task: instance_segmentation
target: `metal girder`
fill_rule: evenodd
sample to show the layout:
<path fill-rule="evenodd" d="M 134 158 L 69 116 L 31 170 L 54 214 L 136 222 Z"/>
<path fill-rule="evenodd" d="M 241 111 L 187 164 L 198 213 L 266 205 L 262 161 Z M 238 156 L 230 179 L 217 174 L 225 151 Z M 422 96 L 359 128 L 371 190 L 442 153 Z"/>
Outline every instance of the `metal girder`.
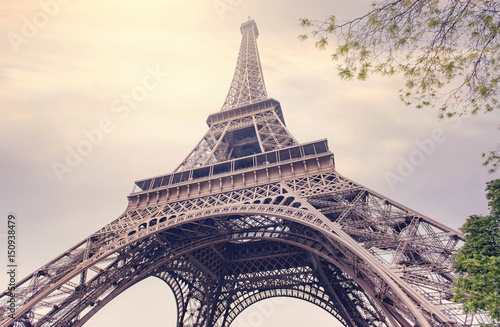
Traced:
<path fill-rule="evenodd" d="M 298 142 L 288 130 L 276 111 L 281 109 L 273 103 L 264 101 L 261 109 L 257 111 L 240 113 L 230 120 L 211 125 L 209 130 L 199 143 L 174 171 L 182 171 L 204 166 L 241 157 L 296 145 Z M 232 111 L 239 111 L 238 108 Z"/>
<path fill-rule="evenodd" d="M 234 75 L 229 91 L 221 111 L 228 110 L 237 107 L 267 99 L 267 93 L 264 82 L 256 40 L 258 36 L 258 31 L 255 21 L 251 20 L 241 25 L 242 39 Z"/>

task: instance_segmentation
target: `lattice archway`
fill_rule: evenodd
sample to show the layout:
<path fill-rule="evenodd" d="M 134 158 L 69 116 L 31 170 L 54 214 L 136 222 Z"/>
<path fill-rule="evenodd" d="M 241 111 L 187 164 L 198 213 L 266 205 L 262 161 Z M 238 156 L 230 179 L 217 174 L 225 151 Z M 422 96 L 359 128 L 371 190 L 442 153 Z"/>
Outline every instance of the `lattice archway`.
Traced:
<path fill-rule="evenodd" d="M 259 300 L 275 296 L 288 296 L 306 300 L 321 307 L 329 312 L 340 321 L 347 325 L 356 326 L 356 319 L 364 319 L 384 324 L 382 311 L 387 311 L 375 297 L 373 290 L 367 288 L 367 284 L 355 276 L 351 278 L 342 270 L 347 270 L 338 259 L 333 259 L 331 249 L 324 245 L 325 238 L 319 230 L 300 224 L 295 218 L 289 220 L 274 216 L 256 215 L 234 215 L 218 217 L 205 217 L 196 219 L 163 231 L 163 233 L 171 234 L 178 230 L 198 230 L 198 239 L 192 247 L 189 243 L 181 246 L 182 250 L 173 256 L 167 256 L 149 266 L 143 264 L 149 261 L 148 256 L 156 256 L 149 252 L 151 243 L 157 242 L 161 237 L 162 231 L 139 240 L 122 251 L 135 258 L 133 262 L 127 263 L 129 271 L 127 273 L 125 263 L 120 268 L 123 276 L 136 276 L 119 285 L 112 285 L 102 290 L 103 294 L 109 293 L 88 314 L 83 316 L 75 326 L 81 326 L 101 308 L 127 289 L 148 276 L 158 276 L 169 284 L 176 295 L 179 319 L 178 326 L 186 326 L 185 319 L 186 310 L 198 309 L 187 293 L 197 283 L 204 284 L 200 280 L 207 277 L 207 271 L 213 275 L 219 275 L 221 271 L 216 271 L 217 267 L 208 268 L 206 263 L 210 261 L 209 255 L 203 252 L 205 248 L 230 244 L 245 244 L 240 248 L 248 250 L 250 241 L 257 244 L 270 243 L 279 243 L 286 247 L 300 249 L 310 255 L 308 265 L 296 263 L 297 259 L 293 257 L 296 267 L 286 266 L 283 274 L 291 275 L 300 273 L 300 280 L 310 280 L 309 284 L 315 284 L 313 287 L 300 283 L 292 283 L 284 286 L 270 286 L 259 292 L 240 293 L 232 301 L 235 306 L 219 313 L 228 316 L 219 322 L 223 326 L 228 326 L 242 310 Z M 213 226 L 229 222 L 234 226 L 243 226 L 243 222 L 250 224 L 245 228 L 222 233 L 222 237 L 214 236 Z M 333 289 L 325 290 L 332 281 L 333 276 L 341 277 L 335 282 L 342 283 L 344 292 L 351 284 L 351 294 L 341 294 L 345 298 L 340 299 Z M 359 302 L 347 310 L 346 305 L 342 306 L 341 302 L 348 302 L 349 298 Z M 358 312 L 361 303 L 363 307 L 372 307 L 372 312 Z M 197 313 L 196 319 L 188 324 L 196 325 L 196 320 L 204 314 Z M 198 294 L 197 300 L 200 307 L 203 302 Z M 345 320 L 357 316 L 352 322 Z M 273 254 L 277 259 L 283 259 L 277 254 Z M 148 250 L 141 252 L 141 245 Z M 259 289 L 255 285 L 250 289 Z M 197 224 L 197 229 L 190 225 Z M 263 272 L 265 267 L 259 267 Z M 100 275 L 106 275 L 104 270 Z M 97 275 L 94 280 L 100 280 Z M 136 253 L 133 249 L 140 249 Z M 243 255 L 239 252 L 238 257 Z"/>

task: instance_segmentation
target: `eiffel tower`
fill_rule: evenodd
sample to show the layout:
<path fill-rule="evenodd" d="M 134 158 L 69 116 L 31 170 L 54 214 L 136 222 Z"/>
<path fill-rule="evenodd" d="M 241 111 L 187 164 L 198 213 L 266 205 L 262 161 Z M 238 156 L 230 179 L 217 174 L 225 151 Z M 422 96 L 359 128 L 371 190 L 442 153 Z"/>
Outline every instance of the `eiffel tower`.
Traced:
<path fill-rule="evenodd" d="M 391 200 L 339 174 L 335 169 L 334 158 L 325 139 L 307 143 L 299 143 L 287 129 L 280 103 L 267 95 L 256 40 L 259 34 L 255 22 L 250 20 L 241 25 L 242 40 L 233 79 L 221 111 L 210 115 L 207 120 L 208 132 L 172 173 L 136 181 L 136 188 L 128 197 L 128 206 L 122 215 L 20 281 L 13 294 L 6 290 L 0 297 L 1 326 L 82 326 L 103 307 L 133 285 L 151 276 L 159 277 L 171 287 L 177 303 L 177 327 L 227 327 L 247 307 L 258 301 L 273 297 L 290 297 L 304 300 L 323 308 L 346 326 L 472 326 L 481 323 L 476 317 L 464 314 L 456 304 L 451 302 L 451 282 L 455 276 L 451 268 L 451 258 L 464 238 L 459 232 Z"/>

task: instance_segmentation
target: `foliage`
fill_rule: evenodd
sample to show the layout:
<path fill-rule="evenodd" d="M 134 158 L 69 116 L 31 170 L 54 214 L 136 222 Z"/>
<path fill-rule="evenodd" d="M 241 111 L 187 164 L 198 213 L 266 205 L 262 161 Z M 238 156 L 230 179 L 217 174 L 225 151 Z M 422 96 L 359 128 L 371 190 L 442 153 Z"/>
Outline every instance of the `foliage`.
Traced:
<path fill-rule="evenodd" d="M 487 197 L 489 201 L 490 215 L 486 216 L 474 215 L 469 217 L 460 230 L 465 234 L 466 243 L 455 256 L 454 268 L 460 277 L 454 282 L 454 294 L 453 301 L 463 303 L 465 311 L 475 313 L 481 310 L 487 310 L 493 319 L 500 321 L 500 179 L 487 183 Z"/>
<path fill-rule="evenodd" d="M 465 311 L 475 313 L 482 310 L 486 310 L 493 319 L 500 320 L 500 289 L 498 285 L 500 277 L 500 257 L 477 256 L 477 258 L 469 259 L 460 259 L 463 264 L 467 266 L 467 276 L 461 275 L 454 283 L 455 287 L 453 300 L 457 302 L 463 302 Z"/>
<path fill-rule="evenodd" d="M 483 162 L 483 166 L 487 167 L 490 166 L 489 173 L 494 173 L 496 170 L 500 165 L 500 147 L 498 144 L 496 147 L 492 149 L 489 153 L 484 153 L 481 155 L 487 159 Z"/>
<path fill-rule="evenodd" d="M 342 78 L 349 79 L 355 76 L 363 81 L 371 74 L 393 75 L 401 72 L 406 79 L 406 88 L 400 91 L 402 100 L 408 104 L 415 103 L 418 108 L 439 104 L 442 115 L 448 117 L 465 113 L 464 104 L 474 113 L 498 109 L 497 88 L 499 81 L 500 45 L 497 36 L 500 30 L 500 3 L 495 1 L 469 0 L 442 1 L 438 0 L 389 0 L 374 4 L 372 10 L 363 16 L 338 25 L 335 15 L 324 21 L 299 20 L 302 26 L 314 28 L 312 32 L 299 36 L 303 41 L 311 35 L 317 39 L 316 46 L 323 49 L 329 44 L 331 35 L 336 36 L 337 47 L 331 58 L 337 60 L 344 58 L 343 64 L 339 65 L 339 73 Z"/>
<path fill-rule="evenodd" d="M 414 105 L 418 108 L 431 107 L 438 107 L 440 118 L 470 113 L 489 112 L 499 108 L 498 94 L 500 61 L 500 42 L 497 36 L 500 31 L 500 2 L 479 0 L 381 0 L 365 15 L 343 23 L 338 23 L 334 15 L 323 21 L 319 20 L 300 19 L 300 24 L 304 27 L 311 29 L 309 33 L 298 36 L 302 40 L 314 37 L 318 48 L 324 49 L 332 42 L 336 46 L 331 59 L 342 60 L 338 67 L 339 74 L 342 79 L 349 80 L 356 78 L 364 80 L 374 73 L 389 76 L 401 73 L 406 82 L 403 88 L 399 90 L 401 100 L 408 105 Z M 499 157 L 491 153 L 482 155 L 487 158 L 484 164 L 494 171 L 500 161 Z"/>

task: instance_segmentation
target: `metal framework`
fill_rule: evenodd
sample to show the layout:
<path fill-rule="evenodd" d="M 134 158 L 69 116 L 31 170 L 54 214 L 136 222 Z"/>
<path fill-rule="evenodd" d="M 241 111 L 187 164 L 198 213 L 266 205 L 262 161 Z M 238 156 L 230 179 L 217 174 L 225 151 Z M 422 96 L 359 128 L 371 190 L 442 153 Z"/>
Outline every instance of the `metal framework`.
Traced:
<path fill-rule="evenodd" d="M 257 27 L 253 19 L 247 22 L 242 24 L 240 29 L 242 34 L 242 39 L 236 67 L 233 79 L 227 96 L 221 111 L 229 110 L 237 107 L 267 99 L 267 93 L 264 82 L 256 40 L 259 35 Z"/>
<path fill-rule="evenodd" d="M 253 20 L 242 24 L 243 38 L 233 82 L 221 112 L 208 116 L 209 131 L 173 173 L 137 181 L 136 188 L 130 195 L 128 207 L 121 216 L 19 282 L 15 289 L 16 309 L 14 317 L 7 316 L 10 294 L 6 291 L 0 296 L 1 326 L 82 326 L 98 311 L 126 289 L 148 277 L 155 276 L 165 281 L 172 289 L 177 302 L 177 323 L 178 327 L 211 326 L 227 327 L 245 308 L 258 301 L 275 296 L 295 297 L 316 304 L 334 316 L 346 326 L 471 326 L 489 322 L 484 316 L 467 316 L 450 300 L 452 275 L 451 258 L 464 238 L 460 233 L 389 199 L 339 174 L 335 169 L 333 157 L 326 140 L 300 144 L 287 130 L 279 102 L 267 98 L 256 44 L 257 28 Z"/>

